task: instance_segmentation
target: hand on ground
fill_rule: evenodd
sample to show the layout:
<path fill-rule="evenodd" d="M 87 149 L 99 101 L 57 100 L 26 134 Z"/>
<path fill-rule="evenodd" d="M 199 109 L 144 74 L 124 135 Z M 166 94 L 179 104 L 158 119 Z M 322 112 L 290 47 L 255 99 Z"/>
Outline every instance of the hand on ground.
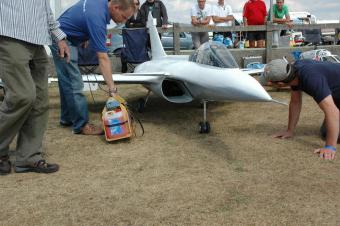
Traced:
<path fill-rule="evenodd" d="M 271 136 L 274 138 L 285 139 L 293 137 L 293 133 L 289 131 L 283 131 L 276 133 Z"/>
<path fill-rule="evenodd" d="M 332 150 L 324 148 L 318 148 L 320 149 L 315 149 L 314 152 L 315 154 L 319 154 L 319 157 L 323 159 L 330 160 L 334 160 L 335 158 L 335 156 L 336 152 Z"/>

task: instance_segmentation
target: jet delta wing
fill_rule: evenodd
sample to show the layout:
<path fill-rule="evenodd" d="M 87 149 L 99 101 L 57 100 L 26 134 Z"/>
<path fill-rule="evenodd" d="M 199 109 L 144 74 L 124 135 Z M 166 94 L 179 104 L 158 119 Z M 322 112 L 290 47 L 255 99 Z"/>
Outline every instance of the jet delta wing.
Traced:
<path fill-rule="evenodd" d="M 115 74 L 114 73 L 112 77 L 115 82 L 121 84 L 146 84 L 144 85 L 155 83 L 159 83 L 166 76 L 164 72 L 155 72 L 153 73 L 133 73 Z M 94 74 L 91 74 L 87 75 L 83 75 L 83 81 L 86 82 L 95 82 L 104 83 L 105 81 L 103 76 L 101 75 Z"/>

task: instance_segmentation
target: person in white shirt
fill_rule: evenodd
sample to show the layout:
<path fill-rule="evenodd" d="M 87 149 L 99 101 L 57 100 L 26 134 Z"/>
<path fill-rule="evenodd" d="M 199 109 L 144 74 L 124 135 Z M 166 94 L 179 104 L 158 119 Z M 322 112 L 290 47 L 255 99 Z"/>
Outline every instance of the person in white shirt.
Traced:
<path fill-rule="evenodd" d="M 216 26 L 232 26 L 232 22 L 234 21 L 234 17 L 232 14 L 232 9 L 230 5 L 225 4 L 224 0 L 218 0 L 218 4 L 213 6 L 212 16 L 213 22 L 214 22 Z M 227 37 L 232 38 L 232 36 L 231 32 L 214 32 L 214 36 L 217 35 L 223 35 L 224 39 L 225 38 Z"/>
<path fill-rule="evenodd" d="M 211 18 L 212 10 L 210 5 L 206 4 L 206 0 L 197 0 L 197 4 L 194 5 L 191 10 L 191 24 L 194 26 L 205 26 L 209 25 Z M 205 42 L 209 41 L 209 37 L 208 32 L 192 32 L 192 38 L 195 49 L 196 49 L 202 44 Z"/>
<path fill-rule="evenodd" d="M 47 163 L 43 157 L 43 143 L 44 133 L 47 127 L 49 102 L 48 104 L 48 88 L 49 60 L 45 50 L 44 45 L 48 45 L 52 43 L 52 37 L 59 47 L 59 56 L 69 62 L 70 60 L 70 50 L 65 40 L 67 35 L 60 29 L 60 24 L 55 20 L 51 9 L 49 0 L 0 0 L 0 79 L 2 80 L 6 93 L 2 102 L 0 102 L 0 175 L 6 175 L 12 172 L 12 166 L 9 158 L 10 148 L 12 141 L 16 140 L 15 154 L 15 173 L 22 173 L 32 172 L 41 173 L 53 173 L 59 171 L 59 165 L 54 163 Z"/>

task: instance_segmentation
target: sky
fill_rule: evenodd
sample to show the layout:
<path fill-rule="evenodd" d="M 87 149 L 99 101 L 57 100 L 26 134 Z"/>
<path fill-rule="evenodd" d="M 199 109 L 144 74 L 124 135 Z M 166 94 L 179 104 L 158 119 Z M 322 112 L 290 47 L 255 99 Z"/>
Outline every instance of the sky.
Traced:
<path fill-rule="evenodd" d="M 340 20 L 340 0 L 285 0 L 285 4 L 289 7 L 289 11 L 305 11 L 309 12 L 317 17 L 317 19 L 326 20 Z M 196 0 L 162 0 L 167 8 L 169 20 L 175 22 L 186 23 L 190 23 L 190 10 L 193 4 L 197 2 Z M 244 4 L 247 0 L 225 0 L 225 4 L 229 4 L 232 8 L 234 12 L 241 12 Z M 62 6 L 64 10 L 78 0 L 61 0 Z M 207 0 L 207 3 L 212 4 L 217 4 L 218 0 Z M 270 4 L 270 0 L 265 0 L 268 9 Z M 50 0 L 52 8 L 54 8 L 54 0 Z M 146 0 L 140 0 L 142 4 Z"/>

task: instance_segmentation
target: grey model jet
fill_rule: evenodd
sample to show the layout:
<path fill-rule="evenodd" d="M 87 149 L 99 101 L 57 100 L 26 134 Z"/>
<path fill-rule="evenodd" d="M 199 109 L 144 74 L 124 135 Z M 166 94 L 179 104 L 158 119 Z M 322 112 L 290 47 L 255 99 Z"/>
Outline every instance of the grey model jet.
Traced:
<path fill-rule="evenodd" d="M 204 120 L 200 124 L 200 133 L 208 133 L 210 130 L 210 125 L 206 118 L 206 102 L 211 101 L 247 101 L 270 102 L 275 102 L 255 78 L 249 75 L 249 72 L 240 69 L 229 52 L 224 46 L 214 42 L 209 42 L 200 47 L 191 57 L 180 55 L 167 55 L 164 50 L 152 17 L 150 13 L 147 26 L 150 34 L 152 59 L 137 66 L 133 73 L 117 74 L 113 74 L 113 80 L 117 83 L 141 84 L 149 90 L 147 97 L 151 92 L 173 103 L 187 103 L 197 99 L 203 103 L 204 111 Z M 84 82 L 99 82 L 104 81 L 103 76 L 93 75 L 88 75 L 83 77 Z M 142 100 L 138 103 L 141 111 L 145 105 L 147 98 Z"/>

